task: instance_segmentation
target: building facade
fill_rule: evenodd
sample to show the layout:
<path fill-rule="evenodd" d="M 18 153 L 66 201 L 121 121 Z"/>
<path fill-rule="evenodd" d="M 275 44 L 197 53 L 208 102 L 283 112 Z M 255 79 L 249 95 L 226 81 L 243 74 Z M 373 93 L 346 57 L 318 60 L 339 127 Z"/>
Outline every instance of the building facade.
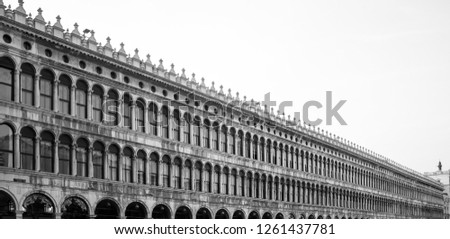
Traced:
<path fill-rule="evenodd" d="M 450 218 L 450 170 L 442 170 L 442 166 L 441 162 L 439 162 L 438 169 L 437 171 L 431 172 L 426 172 L 425 175 L 438 181 L 443 184 L 444 188 L 444 213 L 444 217 L 448 219 Z"/>
<path fill-rule="evenodd" d="M 6 7 L 0 0 L 0 139 L 0 218 L 215 218 L 220 219 L 265 218 L 442 218 L 444 207 L 441 184 L 414 171 L 334 135 L 275 114 L 252 101 L 242 100 L 228 92 L 197 82 L 194 74 L 188 79 L 183 71 L 178 75 L 172 66 L 166 70 L 161 59 L 158 66 L 152 64 L 149 56 L 142 60 L 137 49 L 132 57 L 127 54 L 122 43 L 119 51 L 114 51 L 109 38 L 104 46 L 97 42 L 93 31 L 87 36 L 81 34 L 76 23 L 73 31 L 65 31 L 58 16 L 55 25 L 46 24 L 40 8 L 34 19 L 26 11 L 21 0 L 17 8 Z"/>

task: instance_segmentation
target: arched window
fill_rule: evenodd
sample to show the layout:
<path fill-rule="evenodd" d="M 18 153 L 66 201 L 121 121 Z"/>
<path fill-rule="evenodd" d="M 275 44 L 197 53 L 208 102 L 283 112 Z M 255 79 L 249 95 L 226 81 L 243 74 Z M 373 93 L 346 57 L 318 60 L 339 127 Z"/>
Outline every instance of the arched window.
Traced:
<path fill-rule="evenodd" d="M 94 121 L 97 122 L 102 122 L 103 118 L 103 112 L 102 108 L 103 104 L 103 95 L 104 95 L 103 91 L 101 87 L 97 85 L 96 84 L 93 88 L 92 101 L 92 116 Z"/>
<path fill-rule="evenodd" d="M 132 100 L 129 94 L 127 93 L 128 94 L 124 94 L 123 100 L 124 98 L 123 107 L 123 112 L 124 110 L 123 119 L 123 123 L 124 127 L 130 129 L 132 128 L 131 117 L 132 112 L 131 111 Z"/>
<path fill-rule="evenodd" d="M 165 155 L 163 156 L 162 165 L 162 174 L 163 186 L 166 187 L 170 187 L 170 178 L 171 174 L 170 169 L 171 160 L 169 156 Z"/>
<path fill-rule="evenodd" d="M 218 141 L 219 137 L 220 127 L 218 123 L 216 122 L 213 123 L 212 132 L 212 149 L 217 150 L 219 150 L 219 145 Z"/>
<path fill-rule="evenodd" d="M 204 182 L 205 192 L 209 192 L 210 194 L 211 190 L 211 181 L 212 169 L 210 164 L 206 164 L 205 167 L 205 175 Z"/>
<path fill-rule="evenodd" d="M 258 147 L 259 143 L 258 136 L 254 135 L 253 138 L 252 153 L 252 159 L 253 159 L 257 160 L 258 158 Z"/>
<path fill-rule="evenodd" d="M 270 200 L 273 200 L 273 181 L 272 176 L 269 176 L 268 179 L 268 185 L 267 190 L 268 190 L 267 194 L 268 192 L 268 197 L 266 197 Z"/>
<path fill-rule="evenodd" d="M 53 134 L 47 131 L 45 131 L 41 133 L 40 152 L 40 167 L 41 171 L 46 172 L 53 172 L 53 167 L 54 167 L 53 163 L 54 153 L 54 138 Z"/>
<path fill-rule="evenodd" d="M 9 125 L 5 124 L 0 124 L 0 167 L 5 167 L 12 166 L 13 164 L 14 141 L 14 137 L 12 128 Z"/>
<path fill-rule="evenodd" d="M 265 140 L 264 138 L 260 138 L 259 144 L 260 146 L 259 150 L 259 154 L 260 160 L 264 162 L 265 160 L 264 154 L 265 150 Z"/>
<path fill-rule="evenodd" d="M 168 139 L 169 137 L 169 118 L 170 114 L 169 110 L 167 106 L 163 106 L 162 109 L 162 137 Z"/>
<path fill-rule="evenodd" d="M 137 183 L 141 184 L 145 184 L 146 182 L 146 177 L 145 179 L 146 173 L 145 164 L 146 158 L 146 154 L 143 150 L 139 150 L 137 154 L 136 162 L 137 172 Z"/>
<path fill-rule="evenodd" d="M 238 131 L 238 136 L 236 141 L 238 142 L 236 142 L 237 148 L 237 155 L 239 156 L 243 156 L 243 133 L 242 131 Z"/>
<path fill-rule="evenodd" d="M 59 137 L 58 153 L 59 163 L 59 173 L 61 174 L 65 174 L 69 175 L 71 171 L 71 155 L 72 141 L 71 137 L 65 134 L 64 134 Z"/>
<path fill-rule="evenodd" d="M 144 120 L 145 108 L 145 104 L 142 100 L 138 100 L 136 104 L 137 108 L 136 109 L 136 130 L 139 132 L 145 132 L 145 124 Z"/>
<path fill-rule="evenodd" d="M 76 145 L 77 145 L 76 152 L 77 172 L 77 176 L 86 177 L 88 176 L 88 166 L 87 162 L 89 150 L 89 145 L 88 141 L 82 138 L 81 138 L 77 140 Z"/>
<path fill-rule="evenodd" d="M 183 174 L 184 178 L 184 189 L 188 190 L 192 190 L 191 184 L 192 176 L 192 164 L 190 160 L 186 160 L 184 166 L 184 170 Z"/>
<path fill-rule="evenodd" d="M 260 198 L 261 195 L 260 195 L 259 191 L 260 187 L 260 183 L 259 183 L 260 181 L 259 174 L 256 173 L 254 177 L 254 197 L 256 198 Z"/>
<path fill-rule="evenodd" d="M 278 145 L 276 141 L 274 141 L 273 144 L 273 151 L 272 160 L 273 158 L 272 163 L 276 165 L 277 165 L 277 161 L 278 149 Z"/>
<path fill-rule="evenodd" d="M 279 181 L 278 177 L 275 177 L 274 184 L 274 188 L 273 192 L 274 196 L 274 200 L 278 201 L 279 199 Z"/>
<path fill-rule="evenodd" d="M 35 104 L 34 99 L 34 85 L 35 77 L 36 73 L 34 68 L 31 64 L 25 63 L 21 66 L 20 80 L 21 88 L 21 103 L 33 106 Z"/>
<path fill-rule="evenodd" d="M 132 182 L 133 178 L 132 172 L 132 163 L 133 151 L 131 148 L 127 147 L 123 149 L 122 171 L 123 169 L 123 181 L 126 182 Z"/>
<path fill-rule="evenodd" d="M 48 110 L 52 110 L 53 108 L 53 90 L 54 78 L 55 80 L 53 73 L 49 70 L 45 69 L 41 71 L 40 84 L 40 107 Z"/>
<path fill-rule="evenodd" d="M 226 126 L 224 124 L 221 129 L 220 137 L 221 147 L 221 151 L 224 152 L 228 152 L 227 147 L 227 137 L 228 139 L 227 135 L 228 131 Z"/>
<path fill-rule="evenodd" d="M 12 101 L 14 101 L 14 71 L 15 67 L 14 63 L 10 58 L 4 57 L 0 57 L 0 99 Z M 30 85 L 33 86 L 33 84 Z"/>
<path fill-rule="evenodd" d="M 229 141 L 229 153 L 236 155 L 236 147 L 235 149 L 236 143 L 236 132 L 235 128 L 231 128 L 230 131 L 229 138 L 228 143 Z"/>
<path fill-rule="evenodd" d="M 60 76 L 59 81 L 60 79 L 59 88 L 59 112 L 65 114 L 70 114 L 71 112 L 71 90 L 72 84 L 71 80 L 68 76 L 64 74 Z"/>
<path fill-rule="evenodd" d="M 181 140 L 180 133 L 180 128 L 181 124 L 180 119 L 180 114 L 179 110 L 174 110 L 173 113 L 173 123 L 172 127 L 173 131 L 173 139 L 177 141 L 179 141 Z"/>
<path fill-rule="evenodd" d="M 157 130 L 158 122 L 158 107 L 155 103 L 151 102 L 149 106 L 149 116 L 150 130 L 150 134 L 153 135 L 157 136 L 158 134 L 158 128 Z"/>
<path fill-rule="evenodd" d="M 253 193 L 253 177 L 251 173 L 247 173 L 246 182 L 247 192 L 249 192 L 245 195 L 248 197 L 252 197 L 254 196 Z"/>
<path fill-rule="evenodd" d="M 109 179 L 115 181 L 117 181 L 119 172 L 118 171 L 118 164 L 120 155 L 120 151 L 118 147 L 115 145 L 110 145 L 108 149 L 108 155 L 107 153 L 108 158 L 109 172 Z"/>
<path fill-rule="evenodd" d="M 245 194 L 245 186 L 244 188 L 245 180 L 245 173 L 242 171 L 239 172 L 238 190 L 238 196 L 244 196 Z"/>
<path fill-rule="evenodd" d="M 159 169 L 158 167 L 159 155 L 155 153 L 152 153 L 150 156 L 150 184 L 156 186 L 158 185 L 158 175 Z"/>
<path fill-rule="evenodd" d="M 229 194 L 229 188 L 228 190 L 229 180 L 229 170 L 226 166 L 223 170 L 221 177 L 221 182 L 222 186 L 221 191 L 223 194 Z"/>
<path fill-rule="evenodd" d="M 200 119 L 197 115 L 194 119 L 193 126 L 193 135 L 194 145 L 199 146 L 200 146 L 200 129 L 201 131 L 200 124 Z"/>
<path fill-rule="evenodd" d="M 286 166 L 288 165 L 283 165 L 284 155 L 283 156 L 284 149 L 283 144 L 280 143 L 278 149 L 279 149 L 278 158 L 279 156 L 278 161 L 280 166 Z"/>
<path fill-rule="evenodd" d="M 181 179 L 180 177 L 182 168 L 181 165 L 181 159 L 179 158 L 175 158 L 174 162 L 173 171 L 173 187 L 176 189 L 180 189 L 181 187 Z"/>
<path fill-rule="evenodd" d="M 191 118 L 190 114 L 186 113 L 184 115 L 184 142 L 190 144 L 191 142 L 190 132 L 191 128 L 190 129 L 191 122 Z"/>
<path fill-rule="evenodd" d="M 76 84 L 76 91 L 75 95 L 76 101 L 76 111 L 77 117 L 84 119 L 88 118 L 87 117 L 87 95 L 88 87 L 84 80 L 78 80 Z"/>
<path fill-rule="evenodd" d="M 194 175 L 195 191 L 202 191 L 202 181 L 201 183 L 202 175 L 202 164 L 200 162 L 196 162 L 195 164 Z"/>
<path fill-rule="evenodd" d="M 271 140 L 267 140 L 266 151 L 266 153 L 267 163 L 271 163 L 272 160 L 270 159 L 272 159 L 271 150 L 272 149 Z"/>
<path fill-rule="evenodd" d="M 234 168 L 231 172 L 230 189 L 231 187 L 230 195 L 237 195 L 237 173 L 235 169 Z"/>
<path fill-rule="evenodd" d="M 266 183 L 267 185 L 266 176 L 264 175 L 262 175 L 261 181 L 262 193 L 261 198 L 263 199 L 267 199 Z"/>
<path fill-rule="evenodd" d="M 213 185 L 213 193 L 221 193 L 220 186 L 220 178 L 221 170 L 219 166 L 215 166 L 214 168 Z"/>
<path fill-rule="evenodd" d="M 105 119 L 105 124 L 111 126 L 117 126 L 119 122 L 118 112 L 119 110 L 119 96 L 117 92 L 113 90 L 109 90 L 108 93 L 108 99 L 106 103 L 105 101 L 106 107 L 107 116 Z"/>
<path fill-rule="evenodd" d="M 93 177 L 96 178 L 103 179 L 104 177 L 104 168 L 103 170 L 104 160 L 105 148 L 102 143 L 101 143 L 97 141 L 93 145 Z"/>
<path fill-rule="evenodd" d="M 203 129 L 202 133 L 203 139 L 203 147 L 208 148 L 210 148 L 209 140 L 210 138 L 210 124 L 209 120 L 205 119 L 203 123 L 202 129 Z"/>
<path fill-rule="evenodd" d="M 250 158 L 252 158 L 251 153 L 252 153 L 251 150 L 251 143 L 252 139 L 250 133 L 247 133 L 245 139 L 245 157 Z"/>

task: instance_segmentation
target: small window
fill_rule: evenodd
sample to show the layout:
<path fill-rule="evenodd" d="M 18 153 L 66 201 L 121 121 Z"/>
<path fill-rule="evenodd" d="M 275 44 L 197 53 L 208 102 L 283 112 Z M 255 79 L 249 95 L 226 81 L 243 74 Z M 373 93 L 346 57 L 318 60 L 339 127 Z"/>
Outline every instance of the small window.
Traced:
<path fill-rule="evenodd" d="M 141 89 L 144 88 L 144 83 L 143 82 L 139 82 L 139 86 Z"/>
<path fill-rule="evenodd" d="M 126 83 L 129 83 L 130 81 L 129 77 L 125 76 L 124 79 L 125 84 Z"/>
<path fill-rule="evenodd" d="M 116 79 L 117 78 L 117 74 L 115 72 L 111 72 L 110 75 L 112 79 Z"/>
<path fill-rule="evenodd" d="M 189 98 L 185 98 L 185 103 L 189 105 L 190 101 Z"/>
<path fill-rule="evenodd" d="M 31 43 L 30 43 L 26 41 L 26 42 L 23 43 L 24 49 L 29 50 L 33 49 L 32 48 L 32 47 Z"/>
<path fill-rule="evenodd" d="M 178 94 L 174 94 L 174 99 L 178 101 L 179 99 L 179 95 Z"/>
<path fill-rule="evenodd" d="M 52 57 L 52 51 L 48 49 L 45 50 L 45 55 L 48 57 Z"/>
<path fill-rule="evenodd" d="M 152 85 L 151 90 L 154 94 L 156 91 L 156 87 L 154 86 L 153 87 Z"/>
<path fill-rule="evenodd" d="M 96 70 L 97 74 L 102 74 L 102 68 L 100 67 L 96 67 Z"/>
<path fill-rule="evenodd" d="M 10 35 L 6 34 L 4 34 L 3 37 L 3 41 L 6 43 L 10 44 L 12 41 L 12 39 Z"/>
<path fill-rule="evenodd" d="M 85 69 L 86 67 L 86 63 L 84 61 L 80 61 L 79 64 L 80 68 Z"/>
<path fill-rule="evenodd" d="M 65 63 L 69 63 L 69 57 L 67 55 L 63 55 L 63 62 Z"/>
<path fill-rule="evenodd" d="M 209 106 L 208 105 L 204 105 L 204 110 L 207 111 L 209 110 Z"/>
<path fill-rule="evenodd" d="M 200 105 L 199 101 L 195 101 L 194 105 L 197 107 Z"/>
<path fill-rule="evenodd" d="M 168 94 L 169 93 L 165 90 L 164 89 L 162 93 L 164 94 L 162 95 L 166 97 Z"/>

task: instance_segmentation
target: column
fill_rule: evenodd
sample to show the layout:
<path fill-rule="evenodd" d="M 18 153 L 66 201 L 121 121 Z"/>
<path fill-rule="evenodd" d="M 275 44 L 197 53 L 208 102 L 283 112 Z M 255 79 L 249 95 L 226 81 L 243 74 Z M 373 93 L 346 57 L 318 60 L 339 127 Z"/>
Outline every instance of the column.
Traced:
<path fill-rule="evenodd" d="M 245 197 L 247 195 L 246 192 L 246 185 L 245 187 L 246 183 L 245 185 L 246 178 L 245 173 L 243 177 L 242 178 L 239 174 L 239 176 L 241 179 L 241 183 L 243 190 L 240 191 L 242 191 L 241 194 L 242 192 L 242 197 Z"/>
<path fill-rule="evenodd" d="M 150 160 L 151 159 L 147 158 L 144 163 L 145 171 L 145 184 L 148 185 L 150 184 Z"/>
<path fill-rule="evenodd" d="M 71 168 L 72 170 L 70 174 L 73 176 L 76 176 L 77 174 L 77 166 L 76 151 L 77 145 L 75 142 L 73 145 L 72 143 L 71 152 Z"/>
<path fill-rule="evenodd" d="M 36 135 L 34 147 L 35 148 L 34 152 L 35 150 L 35 169 L 36 171 L 40 171 L 40 138 L 41 137 L 37 136 Z"/>
<path fill-rule="evenodd" d="M 14 168 L 18 168 L 17 169 L 21 168 L 20 162 L 21 164 L 20 157 L 20 137 L 21 137 L 20 133 L 15 133 L 14 136 L 14 162 L 9 162 L 9 164 L 8 166 L 12 168 L 14 164 Z"/>
<path fill-rule="evenodd" d="M 173 186 L 175 186 L 173 182 L 174 178 L 173 174 L 174 170 L 173 171 L 174 167 L 174 163 L 172 159 L 172 162 L 169 163 L 169 183 L 168 187 L 171 188 L 176 188 Z"/>
<path fill-rule="evenodd" d="M 119 153 L 119 157 L 117 161 L 118 173 L 117 181 L 121 182 L 125 181 L 122 179 L 124 179 L 123 172 L 123 153 Z"/>
<path fill-rule="evenodd" d="M 162 171 L 161 167 L 162 163 L 162 160 L 157 160 L 157 167 L 158 171 L 157 169 L 158 185 L 156 186 L 162 186 L 163 184 L 162 179 L 163 181 L 162 176 Z"/>
<path fill-rule="evenodd" d="M 58 92 L 59 84 L 59 80 L 55 79 L 57 80 L 54 80 L 53 89 L 53 111 L 55 112 L 59 112 L 59 101 Z"/>
<path fill-rule="evenodd" d="M 136 101 L 132 101 L 131 104 L 130 109 L 131 113 L 130 122 L 131 126 L 131 130 L 135 131 L 137 130 L 136 117 L 136 111 L 135 113 L 136 105 Z M 122 119 L 121 121 L 123 121 Z"/>
<path fill-rule="evenodd" d="M 150 132 L 149 127 L 149 120 L 148 115 L 149 113 L 147 103 L 144 108 L 144 131 L 147 135 Z"/>
<path fill-rule="evenodd" d="M 191 178 L 190 182 L 191 186 L 191 190 L 195 191 L 195 180 L 194 169 L 195 165 L 194 167 L 195 164 L 194 163 L 190 169 L 191 170 L 190 174 L 191 172 Z"/>
<path fill-rule="evenodd" d="M 55 140 L 54 144 L 54 148 L 53 151 L 54 149 L 53 165 L 54 165 L 53 172 L 56 174 L 60 173 L 59 172 L 59 157 L 58 150 L 59 144 L 59 140 Z"/>
<path fill-rule="evenodd" d="M 131 157 L 131 164 L 132 170 L 131 168 L 132 172 L 131 181 L 132 183 L 136 183 L 138 182 L 137 177 L 138 177 L 137 172 L 137 166 L 136 157 L 137 156 L 133 155 Z"/>
<path fill-rule="evenodd" d="M 14 72 L 14 102 L 16 103 L 20 103 L 20 83 L 19 85 L 20 80 L 20 76 L 21 72 L 20 68 L 17 68 Z"/>
<path fill-rule="evenodd" d="M 156 118 L 158 119 L 157 122 L 158 122 L 157 127 L 157 132 L 158 130 L 157 135 L 158 137 L 162 137 L 163 136 L 162 131 L 163 131 L 162 124 L 162 112 L 160 106 L 158 106 L 158 110 L 159 109 L 157 113 L 158 117 Z"/>
<path fill-rule="evenodd" d="M 102 113 L 103 111 L 102 123 L 105 123 L 106 122 L 105 119 L 104 115 L 107 114 L 108 110 L 107 112 L 108 108 L 107 107 L 108 96 L 106 92 L 103 96 Z"/>
<path fill-rule="evenodd" d="M 232 195 L 232 191 L 231 184 L 232 177 L 230 177 L 231 173 L 231 169 L 227 175 L 226 176 L 227 180 L 228 184 L 227 182 L 227 187 L 228 195 Z"/>
<path fill-rule="evenodd" d="M 71 101 L 70 110 L 71 116 L 76 116 L 76 86 L 74 83 L 71 87 L 71 94 L 70 92 Z"/>
<path fill-rule="evenodd" d="M 184 189 L 184 167 L 185 161 L 182 160 L 181 162 L 179 175 L 180 177 L 180 187 L 178 188 L 183 189 Z"/>
<path fill-rule="evenodd" d="M 92 91 L 90 88 L 87 93 L 87 118 L 88 120 L 92 120 L 93 119 L 92 116 Z"/>
<path fill-rule="evenodd" d="M 117 108 L 118 112 L 117 117 L 119 117 L 118 122 L 118 126 L 120 127 L 124 127 L 123 117 L 124 113 L 124 102 L 123 98 L 120 98 L 118 101 L 118 110 Z M 131 122 L 132 126 L 134 122 Z M 120 171 L 119 174 L 120 176 Z"/>
<path fill-rule="evenodd" d="M 111 177 L 110 178 L 109 165 L 109 161 L 107 156 L 107 152 L 106 149 L 103 153 L 103 159 L 102 157 L 103 165 L 103 173 L 104 179 L 110 179 Z"/>
<path fill-rule="evenodd" d="M 87 162 L 88 166 L 88 177 L 92 178 L 93 176 L 93 147 L 89 147 L 88 150 L 88 158 Z"/>
<path fill-rule="evenodd" d="M 167 122 L 168 126 L 167 124 L 168 132 L 168 139 L 174 139 L 173 130 L 172 131 L 173 124 L 173 120 L 174 120 L 172 112 L 174 111 L 170 108 L 172 107 L 168 107 L 168 118 Z"/>
<path fill-rule="evenodd" d="M 39 86 L 40 79 L 40 75 L 38 74 L 35 75 L 34 88 L 34 103 L 37 108 L 41 107 L 40 106 L 40 84 Z"/>

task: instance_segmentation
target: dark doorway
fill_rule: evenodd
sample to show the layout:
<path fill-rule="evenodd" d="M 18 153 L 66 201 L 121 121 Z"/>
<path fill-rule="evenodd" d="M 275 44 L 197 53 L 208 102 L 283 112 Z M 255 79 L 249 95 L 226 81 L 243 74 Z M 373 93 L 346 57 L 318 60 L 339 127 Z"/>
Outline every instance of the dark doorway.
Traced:
<path fill-rule="evenodd" d="M 220 209 L 220 210 L 216 212 L 215 219 L 229 219 L 229 215 L 227 211 L 223 209 Z"/>
<path fill-rule="evenodd" d="M 266 212 L 265 214 L 264 212 L 262 219 L 272 219 L 272 214 L 268 212 Z"/>
<path fill-rule="evenodd" d="M 46 196 L 45 195 L 36 193 L 31 195 L 26 198 L 23 204 L 23 206 L 26 210 L 23 214 L 23 218 L 26 219 L 54 219 L 55 217 L 55 208 L 51 200 Z"/>
<path fill-rule="evenodd" d="M 208 209 L 204 208 L 200 208 L 197 212 L 196 217 L 196 219 L 210 219 L 212 218 L 211 214 Z"/>
<path fill-rule="evenodd" d="M 152 218 L 155 219 L 170 219 L 171 217 L 170 210 L 167 206 L 160 204 L 153 209 L 152 214 Z"/>
<path fill-rule="evenodd" d="M 98 203 L 95 210 L 96 219 L 119 219 L 120 217 L 119 213 L 119 209 L 116 203 L 111 200 L 107 199 L 105 199 Z"/>
<path fill-rule="evenodd" d="M 244 213 L 240 210 L 236 210 L 238 211 L 235 211 L 233 215 L 233 219 L 245 219 Z"/>
<path fill-rule="evenodd" d="M 62 205 L 61 210 L 62 213 L 61 218 L 64 219 L 89 219 L 89 211 L 86 203 L 82 200 L 76 197 L 71 197 L 66 199 Z"/>
<path fill-rule="evenodd" d="M 147 218 L 147 212 L 145 206 L 138 202 L 131 202 L 127 207 L 125 213 L 126 219 L 143 219 Z"/>
<path fill-rule="evenodd" d="M 184 206 L 182 206 L 178 208 L 175 214 L 175 219 L 192 219 L 192 215 L 191 211 L 188 207 Z"/>
<path fill-rule="evenodd" d="M 10 196 L 10 195 L 3 191 L 0 191 L 0 219 L 15 219 L 16 217 L 16 212 L 15 214 L 16 208 L 14 201 Z"/>

